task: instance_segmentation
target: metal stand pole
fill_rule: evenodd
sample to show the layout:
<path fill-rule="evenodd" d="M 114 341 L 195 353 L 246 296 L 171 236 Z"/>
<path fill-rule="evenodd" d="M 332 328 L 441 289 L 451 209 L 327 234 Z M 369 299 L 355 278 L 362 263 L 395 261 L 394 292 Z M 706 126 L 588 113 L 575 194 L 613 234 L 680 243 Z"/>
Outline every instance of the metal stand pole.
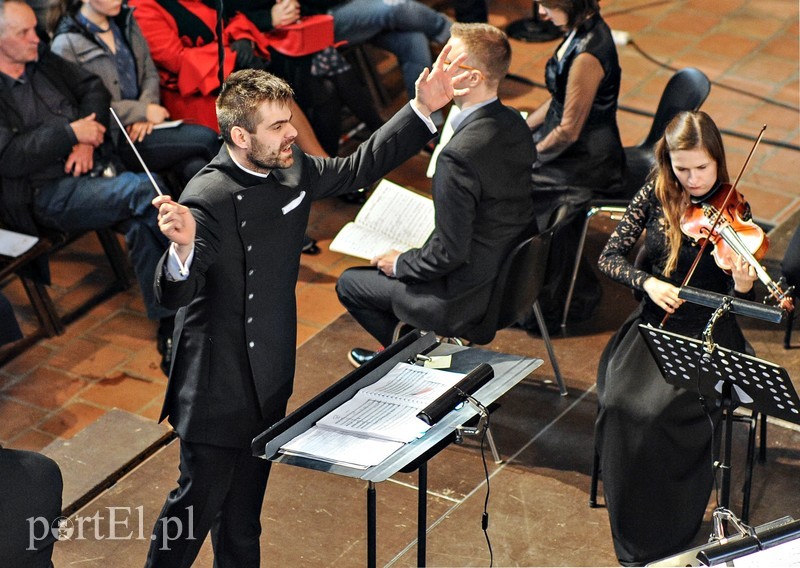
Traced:
<path fill-rule="evenodd" d="M 367 494 L 367 566 L 370 568 L 375 568 L 376 564 L 376 491 L 374 483 L 371 480 L 368 485 Z"/>

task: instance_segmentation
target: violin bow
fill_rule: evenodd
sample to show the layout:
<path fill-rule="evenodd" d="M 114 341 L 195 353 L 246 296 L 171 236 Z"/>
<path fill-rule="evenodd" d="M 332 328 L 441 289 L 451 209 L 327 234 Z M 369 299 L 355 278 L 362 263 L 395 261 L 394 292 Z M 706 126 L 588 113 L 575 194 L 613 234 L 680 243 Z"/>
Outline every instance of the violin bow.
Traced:
<path fill-rule="evenodd" d="M 119 127 L 133 151 L 143 168 L 156 191 L 159 196 L 164 195 L 158 186 L 151 173 L 134 144 L 113 108 L 109 107 L 110 112 L 119 126 Z"/>
<path fill-rule="evenodd" d="M 689 281 L 698 265 L 704 251 L 709 242 L 711 236 L 715 231 L 719 223 L 723 217 L 723 213 L 741 178 L 762 139 L 767 126 L 765 123 L 761 128 L 756 140 L 738 173 L 714 219 L 709 233 L 709 237 L 704 240 L 694 260 L 682 282 L 681 288 L 687 286 Z M 671 314 L 666 313 L 659 326 L 660 330 L 666 324 Z"/>

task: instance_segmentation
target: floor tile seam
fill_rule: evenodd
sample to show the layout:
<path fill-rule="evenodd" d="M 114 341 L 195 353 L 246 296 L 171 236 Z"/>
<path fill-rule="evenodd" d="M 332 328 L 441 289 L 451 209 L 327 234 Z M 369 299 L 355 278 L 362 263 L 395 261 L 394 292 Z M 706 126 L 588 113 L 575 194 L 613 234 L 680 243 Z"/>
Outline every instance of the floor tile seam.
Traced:
<path fill-rule="evenodd" d="M 454 503 L 459 503 L 462 499 L 457 498 L 434 491 L 429 490 L 425 493 L 429 496 L 432 496 L 441 499 Z M 418 492 L 419 488 L 416 485 L 403 481 L 390 478 L 387 481 L 399 486 L 416 491 Z"/>
<path fill-rule="evenodd" d="M 61 440 L 65 440 L 70 439 L 40 428 L 45 424 L 51 420 L 56 418 L 72 404 L 79 402 L 87 406 L 93 407 L 104 412 L 108 412 L 110 408 L 105 408 L 91 401 L 83 399 L 71 399 L 66 403 L 57 407 L 50 409 L 39 407 L 26 401 L 2 395 L 0 395 L 0 399 L 10 400 L 15 403 L 33 410 L 44 412 L 43 416 L 33 424 L 25 428 L 5 442 L 12 443 L 26 434 L 31 431 L 40 431 Z"/>
<path fill-rule="evenodd" d="M 22 439 L 26 436 L 32 433 L 36 433 L 52 439 L 49 441 L 65 440 L 54 434 L 40 429 L 35 427 L 25 429 L 15 436 L 5 442 L 7 445 L 12 446 L 18 441 Z"/>
<path fill-rule="evenodd" d="M 519 455 L 557 423 L 588 396 L 597 386 L 593 385 L 577 399 L 546 425 L 527 442 L 523 447 L 497 467 L 489 476 L 490 481 Z M 441 496 L 454 504 L 427 526 L 426 535 L 431 534 L 433 530 L 475 494 L 479 490 L 484 487 L 487 482 L 485 478 L 461 499 L 454 499 L 445 496 Z M 386 564 L 387 568 L 397 562 L 417 544 L 418 539 L 414 538 L 390 560 Z M 419 490 L 412 485 L 390 479 L 397 484 Z M 428 491 L 426 495 L 440 495 L 434 492 Z"/>

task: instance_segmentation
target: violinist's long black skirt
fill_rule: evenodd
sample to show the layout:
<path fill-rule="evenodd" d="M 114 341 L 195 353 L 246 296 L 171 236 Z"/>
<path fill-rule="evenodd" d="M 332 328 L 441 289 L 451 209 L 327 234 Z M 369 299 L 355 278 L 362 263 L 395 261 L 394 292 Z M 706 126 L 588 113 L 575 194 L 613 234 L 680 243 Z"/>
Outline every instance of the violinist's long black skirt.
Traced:
<path fill-rule="evenodd" d="M 639 332 L 640 314 L 638 309 L 609 342 L 601 358 L 597 383 L 600 408 L 596 425 L 596 439 L 604 491 L 616 554 L 623 565 L 639 565 L 680 552 L 692 546 L 705 513 L 713 483 L 712 458 L 712 432 L 719 432 L 720 411 L 705 412 L 696 393 L 670 385 L 665 381 Z M 734 318 L 717 323 L 714 335 L 718 344 L 740 351 L 744 350 L 744 339 Z"/>

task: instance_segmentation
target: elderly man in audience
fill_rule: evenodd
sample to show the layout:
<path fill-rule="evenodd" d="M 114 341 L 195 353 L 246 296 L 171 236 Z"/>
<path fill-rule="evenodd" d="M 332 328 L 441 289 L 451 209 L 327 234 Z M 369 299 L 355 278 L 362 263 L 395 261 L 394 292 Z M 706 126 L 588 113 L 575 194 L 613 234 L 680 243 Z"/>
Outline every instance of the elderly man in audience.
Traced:
<path fill-rule="evenodd" d="M 36 30 L 37 21 L 33 10 L 23 0 L 6 0 L 0 3 L 0 160 L 0 219 L 13 229 L 37 235 L 42 228 L 69 233 L 113 227 L 125 234 L 135 272 L 141 286 L 148 317 L 162 322 L 159 328 L 159 347 L 168 359 L 167 338 L 171 336 L 173 312 L 158 305 L 154 298 L 153 281 L 156 265 L 167 244 L 157 227 L 157 214 L 149 203 L 156 193 L 145 174 L 115 173 L 108 156 L 101 155 L 109 118 L 110 96 L 99 78 L 51 53 L 41 45 Z"/>

